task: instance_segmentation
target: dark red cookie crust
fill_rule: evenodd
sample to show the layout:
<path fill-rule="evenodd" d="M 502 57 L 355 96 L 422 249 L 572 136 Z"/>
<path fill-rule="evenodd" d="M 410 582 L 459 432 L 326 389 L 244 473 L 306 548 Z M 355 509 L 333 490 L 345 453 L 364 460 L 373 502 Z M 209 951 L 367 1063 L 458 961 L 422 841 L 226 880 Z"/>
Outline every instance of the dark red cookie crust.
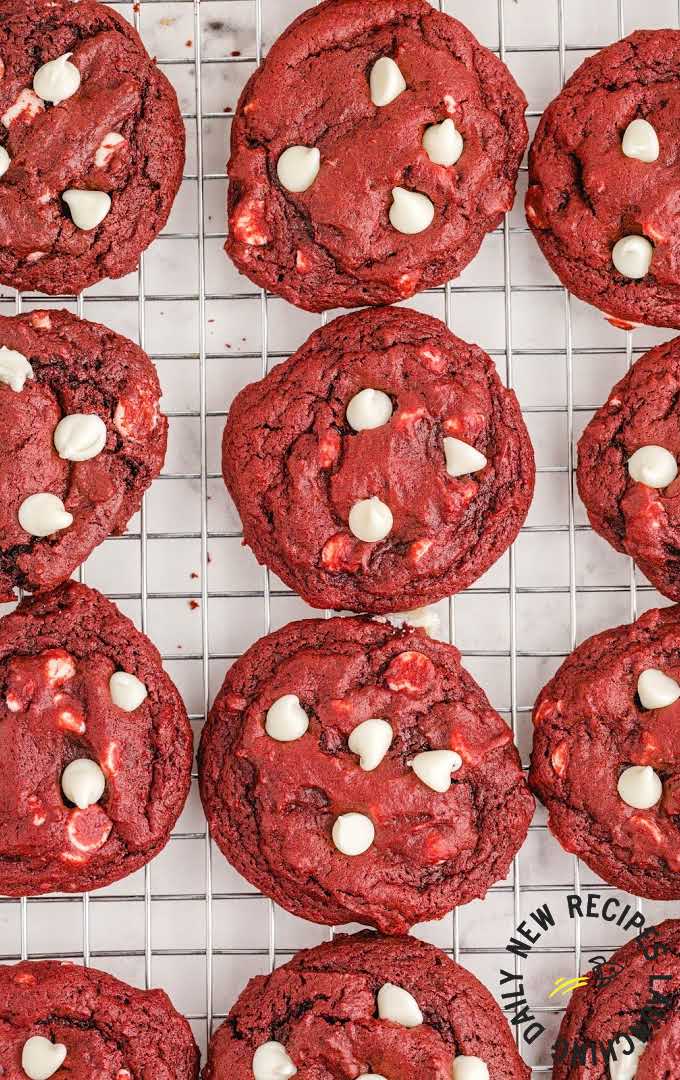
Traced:
<path fill-rule="evenodd" d="M 143 251 L 165 225 L 181 180 L 184 162 L 185 132 L 174 89 L 146 52 L 136 30 L 112 8 L 87 0 L 3 0 L 0 24 L 0 58 L 4 73 L 0 81 L 0 117 L 13 107 L 23 91 L 31 91 L 29 106 L 7 127 L 0 123 L 0 140 L 13 162 L 0 181 L 0 281 L 19 289 L 55 294 L 76 293 L 105 277 L 118 278 L 134 270 Z M 81 73 L 81 90 L 60 105 L 43 107 L 32 91 L 33 75 L 41 65 L 68 52 Z M 76 228 L 61 194 L 71 188 L 104 191 L 112 196 L 112 210 L 100 225 L 88 232 Z M 95 165 L 95 153 L 111 131 L 124 136 L 108 163 Z"/>
<path fill-rule="evenodd" d="M 454 337 L 441 321 L 400 307 L 344 315 L 314 333 L 289 361 L 276 366 L 264 380 L 244 388 L 232 405 L 223 438 L 223 474 L 243 521 L 244 537 L 260 562 L 269 566 L 314 607 L 385 613 L 431 603 L 469 586 L 499 558 L 515 538 L 527 514 L 534 488 L 534 455 L 516 397 L 503 387 L 491 359 L 481 350 Z M 354 502 L 378 495 L 392 510 L 394 522 L 390 535 L 381 543 L 365 544 L 350 533 L 347 518 Z M 356 392 L 368 387 L 388 393 L 395 409 L 388 424 L 356 433 L 346 421 L 346 407 Z M 454 436 L 475 446 L 489 459 L 485 470 L 454 479 L 446 472 L 443 437 Z"/>
<path fill-rule="evenodd" d="M 38 591 L 62 583 L 99 543 L 111 534 L 124 533 L 127 523 L 140 507 L 144 492 L 163 467 L 167 441 L 167 419 L 159 412 L 160 386 L 154 364 L 136 344 L 103 326 L 79 319 L 64 310 L 45 310 L 14 317 L 0 317 L 0 345 L 19 352 L 29 360 L 35 374 L 19 393 L 0 383 L 0 595 L 11 598 L 14 586 Z M 63 460 L 54 448 L 54 429 L 65 414 L 97 414 L 105 423 L 109 432 L 104 450 L 94 458 L 80 462 Z M 17 514 L 22 501 L 36 492 L 49 492 L 61 498 L 74 519 L 72 525 L 48 538 L 31 537 L 21 526 Z"/>
<path fill-rule="evenodd" d="M 462 24 L 419 0 L 328 0 L 300 16 L 276 42 L 241 94 L 232 128 L 228 211 L 229 237 L 224 247 L 238 268 L 252 280 L 308 310 L 390 303 L 458 276 L 477 251 L 485 234 L 497 226 L 513 203 L 517 173 L 527 142 L 524 96 L 505 65 L 478 42 Z M 426 194 L 435 206 L 434 224 L 418 235 L 403 235 L 390 226 L 388 214 L 395 185 Z M 320 175 L 308 191 L 294 195 L 279 184 L 276 167 L 281 152 L 294 144 L 320 148 L 322 159 Z M 448 168 L 433 164 L 421 146 L 425 128 L 450 116 L 466 141 L 459 163 Z M 397 60 L 409 88 L 385 108 L 372 105 L 368 76 L 374 63 L 385 55 Z"/>
<path fill-rule="evenodd" d="M 662 900 L 680 899 L 679 817 L 680 811 L 680 702 L 658 710 L 644 710 L 637 695 L 637 680 L 643 669 L 659 669 L 672 678 L 680 678 L 680 606 L 650 610 L 633 624 L 605 631 L 583 642 L 567 659 L 539 695 L 534 711 L 534 739 L 529 784 L 549 811 L 549 827 L 565 849 L 580 856 L 602 879 L 635 895 Z M 635 810 L 621 799 L 616 788 L 622 771 L 633 765 L 650 765 L 663 781 L 663 799 L 650 810 Z"/>
<path fill-rule="evenodd" d="M 527 220 L 547 260 L 564 285 L 577 296 L 617 320 L 680 327 L 680 241 L 676 226 L 677 161 L 680 145 L 680 97 L 676 91 L 680 72 L 680 30 L 639 31 L 587 58 L 544 113 L 531 148 L 529 160 L 529 188 L 526 201 Z M 644 234 L 656 245 L 650 273 L 637 282 L 624 277 L 612 265 L 612 249 L 618 240 L 629 234 Z M 657 161 L 650 164 L 624 156 L 620 142 L 629 123 L 636 118 L 648 119 L 658 134 L 661 152 Z"/>
<path fill-rule="evenodd" d="M 150 861 L 165 846 L 188 795 L 193 756 L 192 733 L 180 695 L 163 669 L 157 648 L 113 604 L 93 589 L 71 582 L 58 589 L 24 600 L 15 611 L 0 620 L 0 751 L 4 763 L 0 779 L 0 894 L 12 896 L 56 891 L 77 892 L 102 887 L 129 874 Z M 62 770 L 73 760 L 87 757 L 99 762 L 108 782 L 101 802 L 82 812 L 66 802 L 61 789 Z M 108 683 L 116 669 L 135 675 L 145 684 L 149 696 L 131 713 L 112 704 Z"/>
<path fill-rule="evenodd" d="M 676 601 L 680 600 L 680 478 L 664 489 L 655 489 L 631 479 L 626 463 L 635 451 L 645 445 L 661 445 L 680 459 L 680 337 L 651 350 L 636 362 L 626 376 L 613 387 L 606 402 L 590 421 L 579 442 L 577 475 L 578 489 L 593 528 L 617 550 L 632 556 L 645 575 L 662 594 Z"/>
<path fill-rule="evenodd" d="M 230 669 L 204 729 L 199 752 L 200 794 L 213 837 L 230 862 L 251 882 L 295 915 L 326 924 L 340 924 L 355 920 L 387 932 L 403 932 L 416 922 L 442 917 L 455 906 L 484 895 L 492 883 L 504 877 L 527 832 L 533 808 L 510 729 L 490 705 L 482 690 L 461 666 L 459 651 L 418 631 L 360 618 L 297 621 L 259 641 Z M 355 727 L 370 717 L 389 721 L 395 735 L 390 749 L 377 769 L 364 773 L 346 741 Z M 275 700 L 287 693 L 296 694 L 311 720 L 306 735 L 291 743 L 280 743 L 269 737 L 264 730 L 265 714 Z M 431 749 L 455 749 L 464 760 L 447 794 L 439 794 L 421 782 L 407 764 L 415 754 Z M 330 836 L 337 815 L 361 812 L 375 823 L 375 842 L 365 854 L 351 858 L 337 851 Z"/>
<path fill-rule="evenodd" d="M 636 1080 L 678 1080 L 680 1076 L 680 1010 L 677 1005 L 680 988 L 680 921 L 669 919 L 629 942 L 610 957 L 604 966 L 605 984 L 593 977 L 588 986 L 573 993 L 561 1026 L 556 1048 L 553 1080 L 582 1080 L 584 1076 L 597 1080 L 611 1076 L 606 1064 L 612 1042 L 623 1037 L 617 1059 L 626 1063 L 633 1038 L 648 1044 L 637 1065 Z M 575 1052 L 585 1048 L 590 1062 L 595 1052 L 598 1066 L 585 1069 Z"/>
<path fill-rule="evenodd" d="M 266 1041 L 281 1041 L 302 1075 L 351 1076 L 377 1071 L 395 1080 L 413 1080 L 417 1077 L 450 1080 L 452 1060 L 459 1055 L 480 1057 L 487 1064 L 492 1080 L 528 1080 L 530 1072 L 519 1056 L 506 1020 L 486 988 L 471 974 L 434 947 L 410 937 L 384 938 L 366 931 L 352 936 L 339 935 L 334 941 L 300 953 L 270 975 L 252 979 L 213 1038 L 202 1080 L 252 1080 L 252 1061 L 255 1050 Z M 416 999 L 424 1018 L 423 1025 L 410 1029 L 377 1017 L 377 993 L 387 981 L 406 990 Z"/>
<path fill-rule="evenodd" d="M 68 963 L 42 961 L 0 967 L 0 1072 L 9 1080 L 25 1078 L 21 1063 L 23 1045 L 32 1036 L 42 1036 L 67 1047 L 67 1058 L 57 1075 L 68 1075 L 69 1080 L 91 1080 L 95 1077 L 128 1080 L 147 1077 L 157 1080 L 197 1080 L 199 1071 L 199 1053 L 188 1022 L 176 1011 L 167 995 L 161 990 L 139 990 L 101 971 Z"/>

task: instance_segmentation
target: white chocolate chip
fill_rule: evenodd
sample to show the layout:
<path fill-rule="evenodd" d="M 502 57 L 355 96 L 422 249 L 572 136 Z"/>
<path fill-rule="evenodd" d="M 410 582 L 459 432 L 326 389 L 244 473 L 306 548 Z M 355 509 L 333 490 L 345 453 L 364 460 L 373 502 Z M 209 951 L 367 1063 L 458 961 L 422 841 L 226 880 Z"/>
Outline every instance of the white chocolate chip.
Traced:
<path fill-rule="evenodd" d="M 649 271 L 655 249 L 652 244 L 646 237 L 634 234 L 621 238 L 614 246 L 612 252 L 612 260 L 615 268 L 624 277 L 635 280 L 644 278 Z"/>
<path fill-rule="evenodd" d="M 452 1067 L 452 1074 L 453 1080 L 489 1080 L 489 1070 L 485 1062 L 477 1056 L 459 1055 L 454 1059 Z"/>
<path fill-rule="evenodd" d="M 53 438 L 55 447 L 60 457 L 65 460 L 76 461 L 82 461 L 94 458 L 102 451 L 106 443 L 107 435 L 106 426 L 101 418 L 95 414 L 70 414 L 62 419 L 55 429 Z"/>
<path fill-rule="evenodd" d="M 680 685 L 673 679 L 658 669 L 647 669 L 642 671 L 638 679 L 637 688 L 638 695 L 642 704 L 645 709 L 657 709 L 667 707 L 680 698 Z"/>
<path fill-rule="evenodd" d="M 88 231 L 98 226 L 107 216 L 111 208 L 111 198 L 107 193 L 100 191 L 69 189 L 63 192 L 62 197 L 69 207 L 72 220 L 78 229 Z"/>
<path fill-rule="evenodd" d="M 472 446 L 454 437 L 444 437 L 443 442 L 446 464 L 446 469 L 449 476 L 458 477 L 479 471 L 487 465 L 487 457 Z"/>
<path fill-rule="evenodd" d="M 366 1073 L 360 1075 L 356 1080 L 386 1080 L 386 1078 L 380 1074 L 370 1073 Z"/>
<path fill-rule="evenodd" d="M 280 182 L 286 190 L 295 193 L 303 192 L 309 188 L 317 178 L 320 168 L 320 151 L 316 148 L 311 148 L 297 145 L 287 148 L 280 156 L 277 163 L 277 175 Z"/>
<path fill-rule="evenodd" d="M 97 763 L 87 758 L 73 760 L 62 773 L 61 784 L 62 790 L 67 799 L 83 810 L 99 802 L 105 790 L 105 775 Z"/>
<path fill-rule="evenodd" d="M 0 349 L 0 382 L 9 385 L 12 390 L 17 393 L 22 391 L 27 378 L 34 379 L 34 374 L 31 364 L 24 355 L 3 345 Z"/>
<path fill-rule="evenodd" d="M 135 675 L 122 671 L 115 671 L 109 681 L 109 690 L 113 704 L 127 712 L 131 712 L 138 708 L 148 695 L 147 687 Z"/>
<path fill-rule="evenodd" d="M 360 766 L 363 771 L 372 771 L 380 765 L 391 745 L 393 738 L 393 729 L 387 721 L 373 718 L 363 722 L 353 729 L 348 740 L 349 750 L 360 757 Z"/>
<path fill-rule="evenodd" d="M 396 62 L 389 57 L 380 57 L 372 67 L 370 75 L 370 90 L 372 103 L 379 107 L 384 107 L 396 99 L 406 88 L 406 82 Z"/>
<path fill-rule="evenodd" d="M 655 445 L 646 445 L 634 452 L 628 462 L 628 468 L 629 474 L 633 480 L 644 484 L 649 487 L 660 489 L 665 488 L 674 481 L 678 473 L 678 466 L 675 456 L 663 447 Z"/>
<path fill-rule="evenodd" d="M 13 122 L 23 116 L 28 123 L 45 109 L 44 103 L 32 90 L 25 88 L 21 93 L 13 105 L 8 108 L 0 118 L 4 126 L 9 129 Z"/>
<path fill-rule="evenodd" d="M 440 616 L 433 606 L 419 608 L 409 611 L 389 614 L 387 618 L 392 625 L 399 626 L 405 625 L 411 627 L 424 629 L 429 637 L 436 638 L 440 631 L 441 623 Z"/>
<path fill-rule="evenodd" d="M 428 787 L 437 792 L 445 793 L 451 788 L 451 774 L 459 770 L 462 766 L 462 758 L 457 752 L 445 750 L 435 750 L 420 753 L 409 763 L 417 777 Z"/>
<path fill-rule="evenodd" d="M 393 187 L 392 192 L 393 202 L 390 208 L 389 217 L 392 226 L 400 233 L 410 235 L 419 233 L 427 229 L 432 223 L 434 216 L 434 205 L 426 195 L 400 187 Z"/>
<path fill-rule="evenodd" d="M 381 1019 L 388 1020 L 407 1028 L 415 1028 L 423 1023 L 423 1015 L 414 997 L 403 988 L 387 982 L 380 989 L 377 996 L 378 1014 Z"/>
<path fill-rule="evenodd" d="M 43 1036 L 33 1036 L 27 1040 L 23 1047 L 22 1054 L 22 1068 L 27 1077 L 31 1080 L 48 1080 L 60 1068 L 67 1056 L 67 1047 L 62 1044 L 55 1044 Z"/>
<path fill-rule="evenodd" d="M 376 496 L 356 502 L 350 510 L 348 522 L 350 530 L 357 539 L 369 543 L 379 542 L 388 536 L 393 526 L 393 516 L 389 508 Z"/>
<path fill-rule="evenodd" d="M 0 178 L 6 173 L 9 168 L 11 163 L 11 159 L 7 151 L 4 146 L 0 146 Z"/>
<path fill-rule="evenodd" d="M 392 402 L 388 395 L 381 391 L 370 388 L 366 388 L 354 395 L 347 405 L 346 414 L 347 423 L 356 431 L 369 430 L 381 427 L 389 421 L 393 412 Z"/>
<path fill-rule="evenodd" d="M 124 137 L 118 133 L 114 132 L 109 132 L 104 138 L 102 142 L 96 151 L 94 164 L 96 168 L 101 168 L 105 167 L 113 156 L 120 144 L 126 141 Z"/>
<path fill-rule="evenodd" d="M 650 809 L 658 803 L 663 793 L 663 787 L 660 778 L 650 766 L 631 766 L 622 773 L 618 781 L 618 794 L 627 805 L 637 809 Z"/>
<path fill-rule="evenodd" d="M 365 815 L 358 813 L 351 812 L 339 816 L 333 825 L 332 834 L 333 843 L 338 851 L 347 856 L 358 856 L 366 852 L 373 843 L 375 836 L 375 830 L 372 821 Z"/>
<path fill-rule="evenodd" d="M 632 121 L 628 126 L 624 134 L 622 142 L 622 150 L 625 156 L 648 163 L 658 160 L 660 150 L 658 136 L 653 126 L 646 120 L 639 118 Z"/>
<path fill-rule="evenodd" d="M 636 1076 L 641 1057 L 646 1049 L 647 1043 L 641 1041 L 632 1035 L 622 1035 L 613 1041 L 611 1054 L 608 1063 L 608 1069 L 611 1080 L 633 1080 Z"/>
<path fill-rule="evenodd" d="M 268 735 L 277 741 L 288 742 L 301 738 L 307 731 L 309 724 L 309 717 L 300 704 L 299 698 L 292 694 L 287 694 L 276 700 L 268 710 L 266 718 L 265 729 Z"/>
<path fill-rule="evenodd" d="M 42 100 L 56 104 L 68 99 L 80 89 L 81 77 L 78 68 L 69 61 L 73 53 L 69 52 L 43 65 L 36 71 L 33 81 L 33 88 L 35 92 Z"/>
<path fill-rule="evenodd" d="M 462 136 L 451 118 L 447 118 L 440 123 L 428 127 L 423 136 L 422 145 L 431 161 L 435 164 L 447 167 L 454 165 L 459 159 L 463 151 L 464 144 Z"/>
<path fill-rule="evenodd" d="M 39 537 L 45 537 L 69 527 L 73 521 L 73 516 L 65 510 L 62 500 L 55 495 L 48 493 L 37 493 L 24 500 L 19 508 L 18 515 L 19 523 L 24 530 L 31 535 Z"/>
<path fill-rule="evenodd" d="M 284 1046 L 278 1042 L 272 1041 L 260 1046 L 255 1052 L 252 1063 L 252 1069 L 254 1080 L 285 1080 L 297 1074 L 297 1069 L 286 1051 Z"/>

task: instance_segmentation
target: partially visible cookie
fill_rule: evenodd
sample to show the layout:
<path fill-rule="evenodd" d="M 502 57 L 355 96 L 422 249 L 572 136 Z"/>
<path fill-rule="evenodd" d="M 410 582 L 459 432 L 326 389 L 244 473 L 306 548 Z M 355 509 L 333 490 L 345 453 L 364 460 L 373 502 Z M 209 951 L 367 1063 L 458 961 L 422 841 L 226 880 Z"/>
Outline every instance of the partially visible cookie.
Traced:
<path fill-rule="evenodd" d="M 577 855 L 605 881 L 632 894 L 658 900 L 680 900 L 680 606 L 650 610 L 632 624 L 601 632 L 578 646 L 539 695 L 534 710 L 534 738 L 529 784 L 548 809 L 550 829 L 565 849 Z"/>
<path fill-rule="evenodd" d="M 332 1076 L 446 1080 L 528 1080 L 530 1071 L 521 1060 L 505 1018 L 487 989 L 473 975 L 436 948 L 410 937 L 385 938 L 366 932 L 351 936 L 339 935 L 334 941 L 302 952 L 268 976 L 252 979 L 213 1038 L 202 1080 L 246 1080 L 268 1076 Z"/>
<path fill-rule="evenodd" d="M 527 142 L 524 96 L 507 67 L 458 22 L 423 0 L 327 0 L 301 15 L 277 40 L 242 92 L 232 127 L 226 250 L 240 271 L 258 284 L 309 310 L 391 303 L 458 276 L 477 252 L 485 234 L 496 227 L 513 204 L 518 170 Z"/>
<path fill-rule="evenodd" d="M 175 90 L 146 51 L 131 23 L 111 7 L 89 0 L 3 0 L 0 24 L 0 281 L 18 289 L 54 294 L 77 293 L 105 277 L 118 278 L 136 269 L 141 254 L 165 225 L 181 180 L 184 162 L 185 134 Z"/>
<path fill-rule="evenodd" d="M 122 878 L 150 861 L 165 845 L 188 795 L 193 755 L 191 728 L 180 695 L 164 671 L 157 649 L 112 603 L 94 590 L 70 581 L 60 588 L 23 601 L 15 611 L 0 620 L 0 755 L 4 764 L 0 776 L 0 894 L 11 896 L 94 890 Z"/>
<path fill-rule="evenodd" d="M 258 558 L 315 607 L 386 613 L 426 605 L 466 588 L 492 565 L 514 540 L 528 512 L 534 488 L 534 454 L 515 394 L 503 387 L 492 360 L 480 349 L 453 336 L 442 321 L 402 308 L 383 308 L 338 318 L 314 333 L 290 360 L 276 366 L 264 380 L 246 387 L 233 402 L 224 434 L 222 461 L 225 481 L 242 518 L 245 539 Z"/>
<path fill-rule="evenodd" d="M 542 116 L 530 153 L 526 214 L 530 226 L 553 270 L 572 293 L 602 310 L 616 325 L 638 323 L 680 328 L 680 235 L 677 228 L 677 161 L 680 150 L 680 30 L 641 30 L 587 58 Z"/>
<path fill-rule="evenodd" d="M 101 971 L 68 963 L 42 961 L 0 966 L 0 1074 L 8 1080 L 24 1080 L 28 1077 L 68 1076 L 69 1080 L 131 1080 L 146 1077 L 156 1080 L 198 1080 L 199 1054 L 189 1024 L 175 1009 L 163 990 L 139 990 Z"/>
<path fill-rule="evenodd" d="M 0 317 L 0 594 L 10 599 L 15 586 L 32 590 L 50 588 L 67 579 L 98 543 L 113 533 L 122 533 L 140 505 L 144 493 L 163 465 L 167 441 L 167 421 L 159 409 L 161 390 L 154 364 L 136 344 L 101 325 L 81 320 L 63 310 L 44 310 L 13 317 Z"/>
<path fill-rule="evenodd" d="M 231 863 L 252 883 L 295 915 L 328 925 L 357 921 L 390 933 L 403 932 L 415 923 L 442 917 L 454 907 L 484 895 L 493 883 L 503 878 L 526 835 L 534 805 L 526 784 L 510 729 L 460 662 L 458 650 L 419 631 L 366 618 L 297 621 L 259 641 L 231 667 L 203 730 L 199 754 L 200 793 L 213 838 Z"/>
<path fill-rule="evenodd" d="M 680 456 L 680 337 L 653 349 L 635 362 L 631 370 L 613 388 L 605 404 L 596 412 L 579 441 L 577 477 L 578 489 L 593 528 L 617 550 L 632 556 L 645 575 L 662 594 L 676 601 L 680 599 L 680 485 L 677 475 Z"/>

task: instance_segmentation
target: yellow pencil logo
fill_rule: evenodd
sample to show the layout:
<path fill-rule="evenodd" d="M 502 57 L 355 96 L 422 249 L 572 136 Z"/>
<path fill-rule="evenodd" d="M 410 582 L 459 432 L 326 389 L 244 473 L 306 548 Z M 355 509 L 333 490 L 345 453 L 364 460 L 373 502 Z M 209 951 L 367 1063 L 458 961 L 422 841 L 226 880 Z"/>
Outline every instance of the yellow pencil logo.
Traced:
<path fill-rule="evenodd" d="M 572 978 L 560 977 L 554 981 L 554 988 L 549 995 L 549 999 L 559 995 L 564 997 L 577 989 L 587 985 L 590 977 L 590 973 Z"/>

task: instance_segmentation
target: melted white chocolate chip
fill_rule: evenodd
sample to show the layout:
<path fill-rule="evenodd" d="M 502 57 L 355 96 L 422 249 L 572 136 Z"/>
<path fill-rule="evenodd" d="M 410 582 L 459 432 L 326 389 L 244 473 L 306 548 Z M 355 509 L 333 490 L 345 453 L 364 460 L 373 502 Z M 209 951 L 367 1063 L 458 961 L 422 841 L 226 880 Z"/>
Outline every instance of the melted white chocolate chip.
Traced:
<path fill-rule="evenodd" d="M 622 140 L 622 150 L 625 156 L 648 163 L 654 162 L 658 159 L 660 151 L 658 136 L 653 126 L 646 120 L 639 118 L 634 120 L 628 125 Z"/>
<path fill-rule="evenodd" d="M 34 373 L 30 363 L 24 355 L 3 345 L 0 349 L 0 382 L 10 386 L 13 391 L 18 393 L 23 390 L 26 379 L 34 379 Z"/>
<path fill-rule="evenodd" d="M 135 675 L 122 671 L 115 671 L 109 681 L 109 690 L 113 704 L 127 712 L 132 712 L 141 705 L 148 695 L 147 687 Z"/>
<path fill-rule="evenodd" d="M 68 99 L 80 89 L 81 77 L 78 68 L 69 61 L 73 53 L 69 52 L 43 65 L 36 71 L 33 81 L 33 88 L 38 97 L 45 101 L 56 104 Z"/>
<path fill-rule="evenodd" d="M 393 516 L 388 506 L 375 496 L 368 499 L 357 501 L 350 510 L 348 522 L 350 530 L 355 537 L 363 542 L 372 543 L 379 542 L 388 536 L 393 526 Z"/>
<path fill-rule="evenodd" d="M 451 775 L 462 767 L 462 758 L 457 752 L 446 750 L 434 750 L 420 753 L 409 763 L 417 777 L 428 787 L 439 793 L 445 793 L 451 788 Z"/>
<path fill-rule="evenodd" d="M 663 447 L 655 445 L 646 445 L 634 452 L 628 462 L 628 473 L 634 481 L 642 483 L 649 487 L 660 489 L 668 487 L 676 478 L 678 471 L 676 457 Z"/>
<path fill-rule="evenodd" d="M 350 857 L 356 857 L 366 852 L 371 846 L 375 837 L 375 829 L 371 820 L 366 816 L 359 813 L 351 812 L 339 816 L 335 821 L 332 831 L 332 837 L 334 845 L 341 853 Z"/>
<path fill-rule="evenodd" d="M 378 767 L 387 753 L 393 740 L 393 729 L 386 720 L 373 718 L 364 721 L 354 728 L 348 739 L 348 746 L 351 752 L 358 755 L 360 759 L 359 765 L 363 771 L 372 771 Z"/>
<path fill-rule="evenodd" d="M 254 1080 L 287 1080 L 297 1074 L 297 1069 L 288 1054 L 284 1046 L 280 1042 L 270 1041 L 257 1048 L 252 1061 L 252 1071 Z"/>
<path fill-rule="evenodd" d="M 83 810 L 94 804 L 98 803 L 104 793 L 106 781 L 104 773 L 97 763 L 87 758 L 73 760 L 62 773 L 61 783 L 62 791 L 68 800 Z"/>
<path fill-rule="evenodd" d="M 654 248 L 651 242 L 646 237 L 634 234 L 621 238 L 614 246 L 612 253 L 612 261 L 617 271 L 623 276 L 632 280 L 638 280 L 644 278 L 649 271 L 654 253 Z"/>
<path fill-rule="evenodd" d="M 62 197 L 69 207 L 73 223 L 82 231 L 88 231 L 98 226 L 109 214 L 111 207 L 111 198 L 106 192 L 74 189 L 69 189 L 63 192 Z"/>
<path fill-rule="evenodd" d="M 297 145 L 287 148 L 280 156 L 277 163 L 277 175 L 280 182 L 287 191 L 294 193 L 304 192 L 314 183 L 320 170 L 320 151 L 316 148 L 311 148 Z"/>
<path fill-rule="evenodd" d="M 487 464 L 487 457 L 472 446 L 454 437 L 444 437 L 443 442 L 446 464 L 446 469 L 449 476 L 458 477 L 482 470 Z"/>
<path fill-rule="evenodd" d="M 388 105 L 398 97 L 406 88 L 406 82 L 396 62 L 389 57 L 380 57 L 372 67 L 370 75 L 370 85 L 371 99 L 374 105 L 381 107 Z"/>
<path fill-rule="evenodd" d="M 422 145 L 432 162 L 440 166 L 449 167 L 457 163 L 463 151 L 464 145 L 462 136 L 451 118 L 447 118 L 440 123 L 432 125 L 427 128 L 423 136 Z"/>
<path fill-rule="evenodd" d="M 266 716 L 265 729 L 268 735 L 276 741 L 285 742 L 295 741 L 305 734 L 309 726 L 309 717 L 301 705 L 297 695 L 286 694 L 275 701 L 269 709 Z"/>
<path fill-rule="evenodd" d="M 620 1035 L 612 1044 L 611 1053 L 608 1063 L 608 1068 L 610 1080 L 633 1080 L 636 1076 L 641 1057 L 646 1049 L 647 1043 L 643 1042 L 632 1035 Z"/>
<path fill-rule="evenodd" d="M 408 991 L 394 984 L 385 983 L 379 991 L 377 997 L 378 1014 L 381 1019 L 388 1020 L 407 1028 L 413 1028 L 419 1026 L 423 1023 L 423 1016 L 416 1000 Z"/>
<path fill-rule="evenodd" d="M 670 705 L 680 698 L 680 685 L 673 679 L 658 669 L 647 669 L 642 671 L 638 679 L 637 686 L 638 695 L 642 704 L 645 709 L 660 709 Z"/>
<path fill-rule="evenodd" d="M 4 146 L 0 146 L 0 178 L 6 173 L 10 166 L 11 162 L 10 156 Z"/>
<path fill-rule="evenodd" d="M 482 1059 L 476 1056 L 460 1055 L 454 1059 L 452 1067 L 452 1076 L 453 1080 L 489 1080 L 490 1075 L 488 1067 Z"/>
<path fill-rule="evenodd" d="M 389 421 L 394 411 L 390 397 L 384 392 L 370 388 L 366 388 L 354 395 L 347 405 L 346 414 L 347 421 L 354 431 L 371 430 L 381 427 Z"/>
<path fill-rule="evenodd" d="M 53 438 L 55 447 L 60 457 L 65 460 L 76 461 L 82 461 L 94 458 L 104 449 L 107 437 L 107 429 L 102 419 L 97 414 L 72 414 L 63 418 L 55 429 Z"/>
<path fill-rule="evenodd" d="M 619 778 L 617 787 L 619 795 L 626 804 L 636 809 L 650 809 L 658 803 L 663 793 L 663 786 L 660 778 L 650 766 L 632 766 L 624 770 Z"/>
<path fill-rule="evenodd" d="M 55 1044 L 43 1036 L 33 1036 L 27 1040 L 22 1049 L 22 1068 L 29 1080 L 49 1080 L 59 1069 L 67 1057 L 67 1047 L 62 1044 Z"/>
<path fill-rule="evenodd" d="M 435 209 L 433 203 L 426 195 L 397 186 L 392 189 L 393 201 L 389 211 L 389 218 L 392 225 L 398 232 L 408 235 L 417 234 L 425 230 L 433 223 Z"/>
<path fill-rule="evenodd" d="M 39 537 L 45 537 L 69 527 L 73 521 L 73 516 L 67 512 L 61 499 L 50 493 L 37 493 L 24 500 L 19 508 L 18 515 L 19 523 L 24 530 L 31 535 Z"/>

